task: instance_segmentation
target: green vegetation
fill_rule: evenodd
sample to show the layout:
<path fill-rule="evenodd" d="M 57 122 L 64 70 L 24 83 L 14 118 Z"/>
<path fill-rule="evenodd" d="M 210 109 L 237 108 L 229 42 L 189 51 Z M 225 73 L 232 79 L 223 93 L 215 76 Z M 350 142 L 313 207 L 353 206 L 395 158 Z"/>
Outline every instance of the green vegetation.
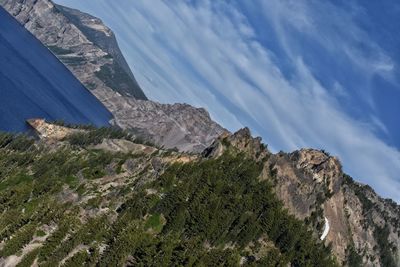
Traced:
<path fill-rule="evenodd" d="M 386 226 L 382 227 L 377 226 L 374 232 L 374 236 L 377 241 L 380 253 L 380 257 L 382 264 L 382 266 L 392 267 L 396 267 L 397 265 L 393 257 L 393 256 L 392 250 L 391 252 L 392 247 L 389 241 L 388 243 L 389 230 L 388 225 L 384 225 Z"/>
<path fill-rule="evenodd" d="M 151 160 L 155 155 L 134 155 L 87 149 L 87 145 L 95 143 L 102 138 L 130 138 L 113 129 L 96 129 L 93 136 L 67 139 L 72 145 L 65 144 L 56 149 L 33 143 L 29 137 L 0 134 L 0 235 L 0 240 L 6 242 L 0 252 L 0 256 L 19 255 L 23 257 L 18 266 L 30 266 L 36 259 L 40 266 L 51 266 L 71 255 L 65 262 L 64 266 L 120 266 L 124 265 L 145 266 L 238 266 L 240 262 L 247 266 L 337 266 L 328 248 L 314 238 L 304 223 L 289 215 L 273 192 L 270 181 L 259 181 L 261 164 L 231 151 L 216 159 L 206 159 L 184 164 L 177 163 L 164 167 L 161 175 L 154 174 L 157 179 L 144 179 L 153 172 Z M 41 246 L 22 256 L 22 248 L 32 241 L 34 237 L 46 237 Z M 125 173 L 121 167 L 129 159 L 138 170 L 131 174 Z M 125 175 L 127 180 L 121 184 L 113 184 L 100 190 L 98 186 L 120 179 L 118 175 Z M 165 155 L 159 152 L 158 157 Z"/>
<path fill-rule="evenodd" d="M 41 237 L 47 236 L 46 235 L 46 233 L 42 230 L 39 229 L 38 231 L 37 229 L 36 236 Z"/>
<path fill-rule="evenodd" d="M 127 140 L 133 142 L 137 144 L 144 144 L 149 146 L 158 147 L 149 141 L 145 141 L 141 138 L 135 137 L 129 132 L 116 127 L 102 127 L 96 129 L 90 130 L 87 132 L 78 133 L 72 134 L 65 138 L 65 141 L 68 141 L 72 145 L 81 147 L 85 147 L 89 145 L 94 145 L 99 144 L 105 139 L 122 139 Z"/>
<path fill-rule="evenodd" d="M 165 220 L 163 216 L 159 214 L 152 214 L 147 220 L 145 224 L 145 229 L 150 229 L 157 233 L 161 232 L 162 229 L 165 223 Z"/>
<path fill-rule="evenodd" d="M 63 55 L 65 55 L 73 53 L 74 52 L 68 49 L 65 49 L 61 47 L 54 45 L 52 46 L 48 46 L 48 47 L 53 53 L 54 54 L 58 56 Z"/>
<path fill-rule="evenodd" d="M 18 264 L 17 267 L 28 267 L 32 266 L 33 263 L 37 257 L 39 253 L 40 249 L 34 249 L 34 250 L 30 252 L 25 256 L 22 259 Z"/>
<path fill-rule="evenodd" d="M 103 65 L 98 72 L 94 74 L 109 87 L 123 95 L 133 96 L 138 99 L 147 99 L 143 93 L 138 85 L 134 81 L 119 64 L 114 61 L 113 63 Z"/>
<path fill-rule="evenodd" d="M 102 142 L 104 138 L 113 139 L 123 139 L 135 142 L 135 138 L 129 133 L 118 128 L 114 127 L 104 127 L 96 129 L 86 132 L 72 134 L 65 139 L 71 143 L 69 144 L 83 147 L 89 145 L 93 145 L 98 144 Z"/>
<path fill-rule="evenodd" d="M 170 266 L 174 263 L 180 265 L 213 266 L 220 265 L 233 266 L 238 265 L 240 258 L 245 258 L 249 266 L 264 266 L 269 263 L 279 266 L 286 266 L 289 262 L 294 266 L 336 266 L 330 255 L 329 249 L 318 243 L 304 225 L 286 212 L 274 195 L 270 184 L 265 181 L 261 182 L 257 179 L 261 166 L 241 155 L 225 155 L 218 159 L 186 164 L 176 164 L 167 169 L 160 179 L 146 186 L 162 192 L 161 196 L 148 195 L 143 191 L 136 194 L 117 209 L 119 216 L 118 222 L 113 225 L 114 239 L 109 243 L 101 261 L 106 266 L 120 266 L 130 253 L 138 266 Z M 275 248 L 270 248 L 263 257 L 257 258 L 244 250 L 251 242 L 255 242 L 258 246 L 262 246 L 258 241 L 264 233 L 275 244 Z M 145 230 L 151 227 L 159 228 L 158 235 L 151 235 Z M 165 217 L 166 222 L 161 230 L 160 214 Z M 162 254 L 162 262 L 158 256 Z"/>
<path fill-rule="evenodd" d="M 347 264 L 348 266 L 355 267 L 362 267 L 362 258 L 356 251 L 354 247 L 355 246 L 350 246 L 346 251 L 348 259 Z"/>
<path fill-rule="evenodd" d="M 60 59 L 64 64 L 72 66 L 80 65 L 86 61 L 86 59 L 82 56 L 62 56 L 64 57 L 60 57 Z"/>
<path fill-rule="evenodd" d="M 16 254 L 19 250 L 31 240 L 35 232 L 35 226 L 30 224 L 23 227 L 17 232 L 13 235 L 13 238 L 8 241 L 3 248 L 0 253 L 0 257 L 5 257 Z"/>
<path fill-rule="evenodd" d="M 379 251 L 380 261 L 383 266 L 393 267 L 397 266 L 394 256 L 397 250 L 396 246 L 388 241 L 390 232 L 388 224 L 386 224 L 382 227 L 376 224 L 372 218 L 372 211 L 378 207 L 367 197 L 366 192 L 373 192 L 372 188 L 366 185 L 360 185 L 354 182 L 354 179 L 348 175 L 344 174 L 344 179 L 345 183 L 352 189 L 362 205 L 365 218 L 364 225 L 365 228 L 369 227 L 373 229 L 373 233 L 374 237 L 377 242 Z M 359 258 L 354 255 L 355 251 L 354 249 L 349 251 L 351 252 L 349 260 L 354 260 L 359 263 Z M 383 214 L 384 220 L 387 221 L 388 220 L 387 215 Z M 396 225 L 397 221 L 393 224 Z"/>

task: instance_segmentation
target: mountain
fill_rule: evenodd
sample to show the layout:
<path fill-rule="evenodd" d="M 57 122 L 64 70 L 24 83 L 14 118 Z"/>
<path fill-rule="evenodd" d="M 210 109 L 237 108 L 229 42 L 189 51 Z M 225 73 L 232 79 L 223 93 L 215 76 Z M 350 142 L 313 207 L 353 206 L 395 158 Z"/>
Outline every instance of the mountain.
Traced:
<path fill-rule="evenodd" d="M 209 148 L 204 151 L 203 155 L 209 158 L 217 158 L 231 150 L 245 153 L 255 160 L 263 162 L 263 168 L 259 180 L 267 180 L 271 182 L 277 197 L 281 200 L 288 211 L 298 219 L 304 221 L 313 232 L 315 237 L 320 237 L 326 245 L 330 246 L 339 263 L 346 266 L 400 266 L 400 206 L 390 199 L 382 199 L 367 185 L 363 185 L 354 181 L 351 177 L 344 173 L 339 159 L 330 155 L 325 151 L 310 149 L 303 149 L 289 153 L 280 152 L 276 154 L 269 152 L 261 142 L 261 138 L 252 138 L 249 129 L 245 128 L 232 135 L 221 136 Z"/>
<path fill-rule="evenodd" d="M 80 31 L 84 33 L 88 40 L 95 44 L 108 53 L 113 58 L 117 65 L 113 67 L 115 69 L 122 68 L 121 72 L 124 71 L 131 79 L 131 88 L 129 94 L 133 96 L 137 99 L 147 100 L 147 99 L 138 84 L 129 66 L 120 50 L 115 36 L 113 32 L 103 24 L 101 20 L 89 14 L 73 9 L 59 5 L 54 5 L 58 10 L 70 20 L 72 24 L 76 26 Z M 122 85 L 114 85 L 119 87 Z"/>
<path fill-rule="evenodd" d="M 244 153 L 232 151 L 210 158 L 162 149 L 140 143 L 128 134 L 115 129 L 69 129 L 38 120 L 30 122 L 42 138 L 37 141 L 7 134 L 0 134 L 0 237 L 0 266 L 144 266 L 289 266 L 337 266 L 328 248 L 314 236 L 301 221 L 288 214 L 274 194 L 270 181 L 258 179 L 264 167 L 261 156 L 267 156 L 265 152 L 260 153 L 258 162 Z"/>
<path fill-rule="evenodd" d="M 113 123 L 121 128 L 99 128 L 50 124 L 41 118 L 27 121 L 37 134 L 37 140 L 0 132 L 0 266 L 53 266 L 57 264 L 69 266 L 194 266 L 400 266 L 400 206 L 390 200 L 381 198 L 367 185 L 359 184 L 343 172 L 340 160 L 323 150 L 303 149 L 289 153 L 271 153 L 260 138 L 253 138 L 247 127 L 231 134 L 212 120 L 206 110 L 183 104 L 162 104 L 143 99 L 137 99 L 119 86 L 112 88 L 119 82 L 113 74 L 116 63 L 129 76 L 108 28 L 97 19 L 81 12 L 58 6 L 47 0 L 0 0 L 1 4 L 48 47 L 73 73 L 114 114 Z M 96 75 L 104 65 L 112 66 L 105 76 Z M 15 83 L 30 73 L 25 71 L 10 80 Z M 21 60 L 21 66 L 28 61 Z"/>
<path fill-rule="evenodd" d="M 0 6 L 0 18 L 2 25 L 0 29 L 0 82 L 1 86 L 0 99 L 0 130 L 19 132 L 28 130 L 27 119 L 38 117 L 45 118 L 49 120 L 63 120 L 70 123 L 91 124 L 99 126 L 109 125 L 112 115 L 71 73 L 54 55 Z"/>
<path fill-rule="evenodd" d="M 225 133 L 201 154 L 188 154 L 155 147 L 141 142 L 127 132 L 110 128 L 93 129 L 59 126 L 38 119 L 30 122 L 41 138 L 37 141 L 7 134 L 0 134 L 0 206 L 3 212 L 0 218 L 0 266 L 30 266 L 35 262 L 41 266 L 52 266 L 56 263 L 66 266 L 193 266 L 399 266 L 400 206 L 389 200 L 382 199 L 368 187 L 357 183 L 341 171 L 339 160 L 323 151 L 304 149 L 290 153 L 271 153 L 259 138 L 253 138 L 247 128 L 232 134 Z"/>
<path fill-rule="evenodd" d="M 1 0 L 0 4 L 55 54 L 75 75 L 82 83 L 90 89 L 101 87 L 117 91 L 122 95 L 132 96 L 138 99 L 147 99 L 135 80 L 126 63 L 119 49 L 114 36 L 110 30 L 102 24 L 100 20 L 92 21 L 87 14 L 76 12 L 72 10 L 55 5 L 49 1 L 29 1 Z M 83 23 L 78 19 L 84 19 Z M 68 17 L 64 15 L 68 13 Z"/>
<path fill-rule="evenodd" d="M 53 4 L 50 0 L 0 0 L 0 4 L 57 56 L 86 87 L 113 113 L 115 124 L 159 145 L 184 151 L 200 152 L 205 148 L 217 137 L 226 130 L 211 119 L 209 115 L 204 109 L 178 104 L 171 105 L 148 101 L 132 74 L 124 58 L 119 49 L 113 33 L 99 19 L 79 11 Z"/>

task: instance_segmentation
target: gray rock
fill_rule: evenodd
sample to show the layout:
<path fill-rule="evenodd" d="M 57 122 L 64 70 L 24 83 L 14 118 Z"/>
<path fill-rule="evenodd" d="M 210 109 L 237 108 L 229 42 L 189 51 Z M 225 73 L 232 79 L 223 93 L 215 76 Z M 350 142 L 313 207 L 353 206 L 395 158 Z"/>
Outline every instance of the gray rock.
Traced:
<path fill-rule="evenodd" d="M 270 153 L 266 147 L 262 147 L 259 138 L 253 138 L 249 130 L 245 128 L 233 134 L 220 137 L 202 155 L 210 157 L 218 157 L 225 151 L 243 153 L 252 158 L 261 160 L 264 166 L 259 180 L 268 180 L 273 184 L 276 194 L 290 213 L 299 219 L 305 220 L 313 231 L 316 238 L 320 238 L 324 224 L 324 217 L 328 220 L 330 228 L 324 242 L 331 245 L 333 253 L 341 265 L 348 266 L 350 257 L 354 260 L 355 252 L 362 261 L 361 266 L 388 266 L 389 258 L 393 258 L 398 267 L 400 251 L 400 206 L 393 201 L 379 197 L 369 186 L 360 184 L 344 173 L 339 159 L 330 155 L 324 151 L 312 149 L 303 149 L 289 153 L 280 152 L 276 154 Z"/>
<path fill-rule="evenodd" d="M 119 49 L 114 35 L 110 29 L 102 23 L 99 19 L 79 11 L 53 4 L 51 0 L 0 0 L 0 4 L 56 55 L 70 70 L 114 115 L 113 123 L 121 128 L 130 130 L 138 136 L 167 148 L 177 148 L 183 151 L 199 152 L 212 143 L 212 141 L 226 130 L 212 120 L 207 112 L 203 109 L 196 108 L 185 104 L 162 104 L 152 101 L 148 101 L 135 79 Z"/>

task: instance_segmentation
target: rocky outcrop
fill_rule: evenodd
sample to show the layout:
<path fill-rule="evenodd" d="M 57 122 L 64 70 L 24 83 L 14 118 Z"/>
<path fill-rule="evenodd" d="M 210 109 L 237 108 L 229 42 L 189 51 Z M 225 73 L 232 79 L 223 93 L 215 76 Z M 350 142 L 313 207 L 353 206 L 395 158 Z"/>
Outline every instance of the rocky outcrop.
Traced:
<path fill-rule="evenodd" d="M 399 260 L 398 256 L 400 245 L 400 217 L 399 206 L 386 200 L 380 198 L 372 191 L 355 182 L 342 172 L 342 168 L 338 159 L 322 151 L 307 149 L 303 149 L 289 154 L 281 153 L 272 156 L 269 161 L 269 168 L 274 170 L 277 195 L 281 198 L 290 212 L 299 218 L 306 220 L 318 235 L 322 234 L 324 223 L 324 216 L 329 220 L 330 230 L 325 240 L 326 244 L 331 244 L 332 248 L 340 263 L 353 267 L 355 258 L 361 266 L 395 266 L 387 263 L 397 264 Z M 382 241 L 382 234 L 388 239 L 390 249 L 386 249 Z M 383 228 L 387 228 L 388 234 L 381 232 Z"/>
<path fill-rule="evenodd" d="M 39 138 L 41 139 L 50 140 L 56 140 L 60 141 L 69 136 L 76 133 L 84 132 L 84 130 L 78 129 L 74 129 L 50 123 L 48 123 L 43 119 L 31 119 L 27 120 L 27 122 L 34 130 Z"/>
<path fill-rule="evenodd" d="M 213 140 L 226 130 L 212 120 L 204 109 L 195 108 L 184 104 L 169 105 L 148 101 L 134 78 L 119 49 L 112 31 L 98 19 L 82 12 L 53 4 L 51 0 L 0 0 L 0 4 L 56 55 L 71 71 L 111 112 L 114 116 L 114 125 L 130 130 L 141 137 L 152 141 L 167 148 L 177 148 L 184 151 L 199 152 L 211 144 Z"/>
<path fill-rule="evenodd" d="M 103 139 L 102 143 L 93 146 L 94 149 L 98 149 L 113 152 L 140 154 L 140 153 L 149 154 L 150 154 L 156 151 L 157 149 L 153 147 L 141 144 L 137 144 L 133 142 L 127 140 L 121 139 Z"/>
<path fill-rule="evenodd" d="M 270 155 L 270 153 L 261 141 L 263 140 L 260 137 L 252 138 L 249 128 L 245 127 L 246 128 L 241 129 L 232 135 L 226 132 L 221 135 L 207 148 L 203 152 L 203 156 L 208 157 L 217 157 L 221 155 L 228 150 L 233 150 L 243 152 L 250 156 L 256 160 L 261 160 Z"/>
<path fill-rule="evenodd" d="M 327 152 L 313 149 L 303 149 L 289 153 L 280 152 L 276 154 L 271 153 L 262 145 L 260 138 L 252 138 L 249 130 L 245 128 L 232 135 L 224 134 L 202 153 L 206 157 L 217 157 L 226 151 L 233 151 L 244 152 L 249 156 L 262 162 L 264 166 L 260 179 L 270 180 L 274 185 L 276 193 L 290 213 L 306 222 L 314 233 L 316 237 L 320 238 L 328 224 L 329 230 L 321 243 L 331 244 L 333 252 L 341 265 L 350 266 L 400 266 L 400 206 L 392 201 L 380 198 L 370 187 L 359 184 L 347 175 L 343 173 L 341 164 L 338 158 L 331 156 Z"/>
<path fill-rule="evenodd" d="M 135 134 L 145 139 L 149 139 L 153 142 L 166 148 L 176 148 L 181 151 L 192 152 L 202 152 L 217 137 L 222 133 L 227 131 L 211 119 L 207 111 L 202 108 L 198 108 L 185 104 L 163 104 L 152 101 L 145 101 L 127 97 L 122 97 L 114 92 L 108 92 L 99 98 L 114 115 L 114 119 L 113 123 L 124 129 L 129 129 Z"/>

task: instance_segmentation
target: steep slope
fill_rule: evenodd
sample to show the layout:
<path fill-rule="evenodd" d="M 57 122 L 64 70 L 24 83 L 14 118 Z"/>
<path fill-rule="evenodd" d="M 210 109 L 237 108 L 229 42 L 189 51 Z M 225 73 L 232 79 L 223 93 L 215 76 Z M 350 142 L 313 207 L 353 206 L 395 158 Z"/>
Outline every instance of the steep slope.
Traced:
<path fill-rule="evenodd" d="M 112 32 L 96 18 L 78 11 L 55 5 L 49 0 L 0 0 L 0 4 L 33 34 L 46 45 L 99 100 L 112 112 L 115 118 L 114 123 L 119 126 L 128 129 L 144 138 L 169 148 L 177 148 L 181 150 L 200 152 L 210 144 L 213 140 L 226 130 L 212 120 L 203 110 L 186 105 L 170 105 L 162 104 L 151 101 L 140 101 L 146 98 L 137 90 L 137 84 L 120 52 Z"/>
<path fill-rule="evenodd" d="M 130 135 L 117 129 L 69 129 L 40 122 L 31 122 L 41 137 L 40 142 L 0 133 L 0 230 L 0 265 L 29 266 L 35 261 L 44 266 L 60 263 L 70 266 L 94 265 L 103 266 L 130 266 L 135 265 L 154 266 L 178 264 L 183 265 L 224 266 L 399 266 L 400 207 L 392 201 L 381 199 L 369 187 L 358 184 L 342 172 L 339 161 L 325 152 L 311 149 L 304 149 L 290 153 L 271 154 L 259 138 L 253 138 L 246 127 L 232 135 L 224 134 L 200 155 L 190 155 L 141 144 Z M 336 258 L 330 257 L 330 247 Z"/>
<path fill-rule="evenodd" d="M 69 70 L 32 35 L 0 6 L 0 19 L 2 24 L 0 28 L 0 82 L 1 86 L 0 99 L 0 129 L 10 131 L 23 131 L 28 130 L 26 119 L 40 117 L 50 120 L 63 120 L 70 123 L 93 124 L 99 126 L 108 125 L 112 117 L 109 111 L 73 76 Z"/>
<path fill-rule="evenodd" d="M 89 88 L 102 87 L 114 90 L 123 95 L 132 96 L 138 99 L 146 99 L 144 94 L 134 79 L 132 74 L 120 65 L 122 57 L 115 39 L 110 30 L 102 24 L 100 20 L 93 21 L 82 13 L 78 14 L 79 18 L 77 18 L 76 12 L 66 17 L 62 11 L 69 11 L 66 9 L 59 9 L 50 1 L 45 0 L 35 1 L 27 0 L 23 1 L 9 0 L 1 0 L 0 4 L 33 34 L 47 46 L 76 76 L 79 80 Z M 83 23 L 78 19 L 84 19 Z M 91 24 L 86 21 L 90 20 Z M 73 18 L 72 22 L 69 18 Z M 105 47 L 108 49 L 101 49 Z"/>
<path fill-rule="evenodd" d="M 98 46 L 112 56 L 116 62 L 119 66 L 115 68 L 121 68 L 131 77 L 132 83 L 131 90 L 133 90 L 132 96 L 133 96 L 137 99 L 146 100 L 146 97 L 140 88 L 134 76 L 119 47 L 115 36 L 113 32 L 103 24 L 101 20 L 89 14 L 73 9 L 59 5 L 55 5 L 58 10 L 63 14 L 76 26 L 81 30 L 90 41 Z"/>
<path fill-rule="evenodd" d="M 110 129 L 84 130 L 80 133 L 71 133 L 62 141 L 55 142 L 54 132 L 65 133 L 66 128 L 42 123 L 33 124 L 41 134 L 42 139 L 36 142 L 22 137 L 0 134 L 0 266 L 31 266 L 33 262 L 38 266 L 297 266 L 337 266 L 328 248 L 309 232 L 305 224 L 287 213 L 274 193 L 270 180 L 259 180 L 263 162 L 268 156 L 267 152 L 259 154 L 255 160 L 242 153 L 228 151 L 213 159 L 165 150 L 138 143 L 125 133 Z"/>
<path fill-rule="evenodd" d="M 195 108 L 186 104 L 162 104 L 152 101 L 136 100 L 132 98 L 126 98 L 122 99 L 114 93 L 109 95 L 108 99 L 112 100 L 115 98 L 114 104 L 111 108 L 114 112 L 116 124 L 124 129 L 129 129 L 140 136 L 143 136 L 155 143 L 163 146 L 166 148 L 176 148 L 181 151 L 202 152 L 207 145 L 212 143 L 214 139 L 226 130 L 211 119 L 207 111 L 202 108 Z"/>
<path fill-rule="evenodd" d="M 241 151 L 257 160 L 268 158 L 264 163 L 261 179 L 271 181 L 274 186 L 274 190 L 291 214 L 297 218 L 305 221 L 314 232 L 314 236 L 323 239 L 325 244 L 330 244 L 334 253 L 341 264 L 349 266 L 370 266 L 395 267 L 400 265 L 400 206 L 390 200 L 380 198 L 369 186 L 359 184 L 343 172 L 339 160 L 326 152 L 312 149 L 303 149 L 290 153 L 281 152 L 277 154 L 270 153 L 262 144 L 260 138 L 252 138 L 249 129 L 244 129 L 232 135 L 225 135 L 216 140 L 203 154 L 208 157 L 217 157 L 231 150 Z"/>

